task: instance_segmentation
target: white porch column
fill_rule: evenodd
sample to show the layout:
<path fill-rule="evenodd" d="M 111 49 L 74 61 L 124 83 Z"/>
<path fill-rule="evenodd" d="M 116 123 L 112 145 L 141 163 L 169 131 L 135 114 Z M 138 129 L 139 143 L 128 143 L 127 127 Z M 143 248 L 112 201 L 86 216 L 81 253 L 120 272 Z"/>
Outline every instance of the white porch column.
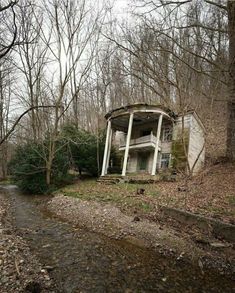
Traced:
<path fill-rule="evenodd" d="M 103 160 L 102 169 L 101 176 L 104 176 L 106 172 L 107 160 L 109 145 L 110 140 L 111 128 L 111 122 L 112 121 L 108 120 L 107 131 L 106 136 L 105 147 Z"/>
<path fill-rule="evenodd" d="M 108 146 L 107 158 L 106 163 L 105 174 L 109 173 L 108 172 L 108 169 L 110 157 L 112 144 L 112 129 L 111 127 L 110 132 Z"/>
<path fill-rule="evenodd" d="M 158 123 L 157 133 L 155 149 L 154 154 L 152 169 L 152 171 L 151 175 L 155 175 L 156 173 L 157 161 L 158 157 L 159 145 L 160 136 L 161 132 L 161 128 L 162 124 L 163 114 L 161 114 L 159 118 Z"/>
<path fill-rule="evenodd" d="M 125 176 L 126 175 L 127 163 L 129 151 L 129 148 L 131 136 L 133 121 L 133 119 L 134 113 L 131 113 L 129 119 L 128 131 L 127 136 L 125 150 L 124 159 L 123 163 L 122 176 Z"/>

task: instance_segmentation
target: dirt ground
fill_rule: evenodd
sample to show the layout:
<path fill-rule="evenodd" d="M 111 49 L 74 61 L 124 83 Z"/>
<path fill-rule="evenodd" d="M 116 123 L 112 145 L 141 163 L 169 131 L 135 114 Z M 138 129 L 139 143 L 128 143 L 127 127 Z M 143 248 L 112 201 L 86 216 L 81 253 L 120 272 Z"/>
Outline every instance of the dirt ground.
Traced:
<path fill-rule="evenodd" d="M 54 292 L 52 282 L 46 270 L 45 271 L 39 262 L 30 250 L 26 242 L 19 236 L 15 234 L 10 220 L 9 208 L 10 202 L 0 194 L 0 293 L 7 293 L 30 292 Z"/>
<path fill-rule="evenodd" d="M 186 182 L 185 180 L 179 180 L 175 182 L 160 182 L 153 184 L 128 184 L 122 183 L 111 185 L 107 185 L 99 183 L 92 179 L 88 180 L 80 180 L 76 183 L 60 190 L 60 196 L 55 196 L 49 207 L 53 212 L 76 225 L 80 223 L 92 230 L 97 231 L 114 238 L 126 238 L 130 237 L 131 241 L 136 241 L 143 245 L 148 244 L 153 247 L 165 247 L 168 251 L 172 249 L 177 252 L 179 256 L 188 252 L 192 258 L 196 255 L 205 255 L 214 259 L 221 258 L 234 264 L 234 244 L 229 243 L 228 248 L 222 249 L 211 248 L 210 243 L 220 244 L 226 247 L 227 245 L 223 240 L 214 238 L 210 233 L 200 231 L 195 227 L 185 227 L 174 220 L 165 218 L 160 211 L 159 206 L 167 206 L 177 208 L 221 220 L 225 222 L 234 224 L 235 200 L 235 166 L 231 164 L 227 163 L 222 165 L 215 165 L 207 169 L 201 174 Z M 144 189 L 144 194 L 137 194 L 140 188 Z"/>
<path fill-rule="evenodd" d="M 210 242 L 218 243 L 218 239 L 211 238 L 205 240 L 205 236 L 195 229 L 186 229 L 174 222 L 167 222 L 159 216 L 158 205 L 164 205 L 182 209 L 220 219 L 226 222 L 234 223 L 235 191 L 235 168 L 232 164 L 212 166 L 191 181 L 163 182 L 141 186 L 133 184 L 102 185 L 93 180 L 79 181 L 75 184 L 62 188 L 47 204 L 47 208 L 55 215 L 71 223 L 76 227 L 83 226 L 92 231 L 103 234 L 111 238 L 124 240 L 138 246 L 154 248 L 163 254 L 178 259 L 185 259 L 196 262 L 203 272 L 206 269 L 215 269 L 222 274 L 231 274 L 235 272 L 234 244 L 219 241 L 224 247 L 210 247 Z M 0 293 L 27 292 L 55 292 L 54 286 L 50 276 L 30 250 L 26 242 L 14 232 L 14 228 L 11 223 L 11 215 L 9 211 L 10 201 L 0 194 Z M 139 188 L 144 188 L 144 194 L 136 194 Z"/>
<path fill-rule="evenodd" d="M 84 227 L 91 231 L 97 232 L 114 239 L 123 240 L 142 247 L 154 249 L 163 254 L 178 259 L 183 258 L 191 262 L 198 264 L 204 268 L 210 269 L 212 268 L 218 270 L 222 273 L 231 274 L 235 269 L 235 257 L 233 247 L 230 243 L 222 249 L 218 250 L 207 245 L 206 246 L 194 240 L 190 234 L 165 226 L 134 215 L 127 215 L 121 212 L 121 210 L 110 203 L 106 204 L 93 201 L 86 201 L 75 198 L 62 195 L 57 195 L 48 203 L 47 208 L 54 214 L 60 218 L 71 223 L 76 227 Z M 216 239 L 211 239 L 212 243 Z M 194 236 L 199 235 L 194 233 Z"/>
<path fill-rule="evenodd" d="M 160 205 L 172 207 L 201 214 L 210 217 L 222 220 L 222 221 L 233 224 L 235 223 L 235 165 L 227 163 L 213 166 L 205 169 L 205 171 L 192 179 L 187 181 L 183 180 L 179 180 L 175 182 L 160 182 L 153 184 L 127 184 L 121 183 L 114 185 L 106 185 L 96 182 L 96 180 L 83 180 L 79 181 L 75 184 L 62 189 L 61 192 L 66 195 L 90 201 L 94 201 L 107 203 L 111 203 L 120 208 L 124 213 L 132 215 L 136 213 L 145 216 L 150 216 L 157 211 L 157 207 Z M 144 188 L 144 195 L 137 195 L 137 189 Z"/>

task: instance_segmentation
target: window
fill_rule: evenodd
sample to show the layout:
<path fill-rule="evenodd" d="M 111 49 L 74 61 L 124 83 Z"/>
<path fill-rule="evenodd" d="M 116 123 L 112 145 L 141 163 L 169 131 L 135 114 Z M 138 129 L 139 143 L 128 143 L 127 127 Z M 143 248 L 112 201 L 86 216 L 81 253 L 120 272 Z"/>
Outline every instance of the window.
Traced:
<path fill-rule="evenodd" d="M 169 167 L 170 159 L 170 154 L 168 153 L 163 154 L 161 155 L 161 159 L 160 168 L 165 169 Z"/>
<path fill-rule="evenodd" d="M 171 141 L 172 139 L 172 128 L 170 127 L 165 128 L 163 129 L 162 140 L 164 142 Z"/>

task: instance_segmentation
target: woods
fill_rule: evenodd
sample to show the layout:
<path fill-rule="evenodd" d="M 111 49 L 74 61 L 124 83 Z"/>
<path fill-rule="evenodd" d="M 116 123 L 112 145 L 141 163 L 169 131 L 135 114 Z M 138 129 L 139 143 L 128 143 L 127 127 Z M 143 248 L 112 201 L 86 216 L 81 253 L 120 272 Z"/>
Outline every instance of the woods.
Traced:
<path fill-rule="evenodd" d="M 128 22 L 115 16 L 115 4 L 103 2 L 95 5 L 89 1 L 53 0 L 44 5 L 39 1 L 18 1 L 3 1 L 0 8 L 1 22 L 0 51 L 0 84 L 1 88 L 0 105 L 1 131 L 0 135 L 1 151 L 1 177 L 7 177 L 7 163 L 17 147 L 26 144 L 40 144 L 44 149 L 47 186 L 51 184 L 52 166 L 58 151 L 57 142 L 64 126 L 69 123 L 74 125 L 79 129 L 90 132 L 99 140 L 105 125 L 104 115 L 109 110 L 123 105 L 137 102 L 158 103 L 171 108 L 175 112 L 183 114 L 192 109 L 196 109 L 206 128 L 206 157 L 212 161 L 225 156 L 233 160 L 235 155 L 235 112 L 234 108 L 235 98 L 235 55 L 235 23 L 235 5 L 233 1 L 144 1 L 130 1 L 128 8 L 130 17 Z M 100 155 L 97 151 L 94 169 L 100 170 Z M 45 147 L 44 140 L 48 142 Z"/>
<path fill-rule="evenodd" d="M 209 292 L 230 293 L 234 285 L 235 259 L 234 249 L 235 231 L 235 0 L 0 0 L 0 291 L 9 293 L 26 292 Z"/>

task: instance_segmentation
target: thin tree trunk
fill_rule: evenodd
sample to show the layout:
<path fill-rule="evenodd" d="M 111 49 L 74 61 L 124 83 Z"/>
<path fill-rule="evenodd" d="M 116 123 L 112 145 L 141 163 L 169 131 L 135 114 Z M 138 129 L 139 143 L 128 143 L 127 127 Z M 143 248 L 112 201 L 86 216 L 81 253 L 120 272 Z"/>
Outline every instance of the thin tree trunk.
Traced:
<path fill-rule="evenodd" d="M 229 41 L 229 89 L 228 110 L 228 114 L 227 135 L 227 155 L 231 160 L 235 161 L 235 2 L 233 1 L 228 1 L 227 7 L 228 9 L 228 19 Z"/>

